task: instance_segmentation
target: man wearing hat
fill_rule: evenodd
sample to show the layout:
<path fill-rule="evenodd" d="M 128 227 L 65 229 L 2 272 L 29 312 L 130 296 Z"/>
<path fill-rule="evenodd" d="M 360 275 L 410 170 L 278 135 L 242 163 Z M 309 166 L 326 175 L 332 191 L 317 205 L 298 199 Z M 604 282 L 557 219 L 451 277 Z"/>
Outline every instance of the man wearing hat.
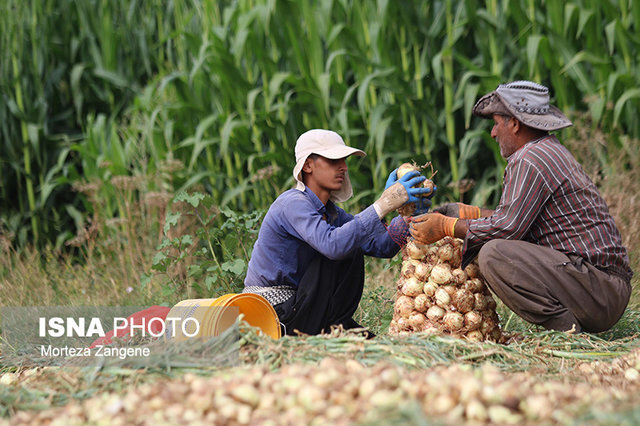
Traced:
<path fill-rule="evenodd" d="M 620 234 L 599 191 L 570 153 L 550 131 L 561 129 L 572 125 L 565 115 L 549 103 L 549 92 L 546 87 L 527 81 L 516 81 L 499 87 L 479 100 L 473 108 L 474 115 L 495 120 L 491 135 L 499 145 L 501 154 L 507 160 L 500 202 L 494 211 L 458 203 L 444 204 L 430 213 L 412 219 L 410 232 L 417 241 L 425 244 L 434 242 L 447 235 L 464 239 L 462 266 L 466 266 L 477 254 L 480 269 L 490 288 L 510 309 L 527 321 L 553 330 L 599 332 L 609 329 L 619 320 L 628 303 L 631 292 L 629 259 Z"/>
<path fill-rule="evenodd" d="M 351 155 L 364 156 L 364 151 L 346 146 L 339 134 L 329 130 L 315 129 L 306 132 L 298 138 L 295 149 L 296 163 L 293 173 L 297 185 L 279 196 L 270 207 L 264 219 L 249 262 L 244 291 L 262 295 L 272 304 L 287 334 L 295 334 L 296 330 L 310 335 L 329 330 L 331 325 L 341 325 L 346 329 L 360 327 L 352 318 L 362 295 L 364 283 L 364 255 L 388 258 L 394 256 L 400 248 L 398 241 L 402 241 L 395 231 L 409 230 L 399 215 L 389 226 L 389 231 L 382 221 L 385 216 L 408 202 L 421 202 L 425 213 L 430 205 L 428 198 L 417 197 L 431 194 L 428 188 L 412 188 L 426 179 L 416 171 L 398 179 L 395 169 L 390 175 L 384 192 L 376 202 L 355 216 L 349 214 L 335 204 L 349 199 L 353 193 L 345 159 Z"/>

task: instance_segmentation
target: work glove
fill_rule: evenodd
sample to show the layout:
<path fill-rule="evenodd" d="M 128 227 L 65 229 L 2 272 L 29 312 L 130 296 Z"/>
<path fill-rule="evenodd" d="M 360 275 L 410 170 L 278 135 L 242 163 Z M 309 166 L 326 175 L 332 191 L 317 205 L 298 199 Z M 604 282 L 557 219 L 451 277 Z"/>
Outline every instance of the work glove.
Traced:
<path fill-rule="evenodd" d="M 430 244 L 440 240 L 446 236 L 454 237 L 455 226 L 459 218 L 456 218 L 445 216 L 439 213 L 428 213 L 423 215 L 414 217 L 411 219 L 410 226 L 410 232 L 413 238 L 420 244 Z"/>
<path fill-rule="evenodd" d="M 480 217 L 480 208 L 476 206 L 473 206 L 461 203 L 448 203 L 438 207 L 433 210 L 433 212 L 437 212 L 449 217 L 464 219 L 476 219 Z"/>
<path fill-rule="evenodd" d="M 420 215 L 425 214 L 429 211 L 429 209 L 432 205 L 431 199 L 434 195 L 438 188 L 434 185 L 432 191 L 427 196 L 423 196 L 419 198 L 419 200 L 415 203 L 416 207 L 415 211 L 412 216 L 416 216 Z"/>
<path fill-rule="evenodd" d="M 406 174 L 401 178 L 397 180 L 397 169 L 390 173 L 385 190 L 377 201 L 373 205 L 377 213 L 379 218 L 383 218 L 387 214 L 395 210 L 408 202 L 417 202 L 421 195 L 431 193 L 430 189 L 419 187 L 414 188 L 414 186 L 419 184 L 427 178 L 420 175 L 418 171 L 413 171 Z"/>

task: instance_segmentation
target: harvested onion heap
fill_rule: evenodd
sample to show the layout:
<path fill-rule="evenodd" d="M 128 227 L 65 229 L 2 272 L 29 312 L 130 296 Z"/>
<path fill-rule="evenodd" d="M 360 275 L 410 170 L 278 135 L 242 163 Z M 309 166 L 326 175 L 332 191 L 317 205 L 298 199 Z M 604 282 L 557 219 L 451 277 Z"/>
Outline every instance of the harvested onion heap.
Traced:
<path fill-rule="evenodd" d="M 397 282 L 397 290 L 393 318 L 389 327 L 389 334 L 400 334 L 416 332 L 425 332 L 431 334 L 443 334 L 465 338 L 472 341 L 500 341 L 502 336 L 496 311 L 496 303 L 480 274 L 477 263 L 470 264 L 464 270 L 460 268 L 463 240 L 446 237 L 436 243 L 426 246 L 411 241 L 402 249 L 403 260 L 400 278 Z"/>

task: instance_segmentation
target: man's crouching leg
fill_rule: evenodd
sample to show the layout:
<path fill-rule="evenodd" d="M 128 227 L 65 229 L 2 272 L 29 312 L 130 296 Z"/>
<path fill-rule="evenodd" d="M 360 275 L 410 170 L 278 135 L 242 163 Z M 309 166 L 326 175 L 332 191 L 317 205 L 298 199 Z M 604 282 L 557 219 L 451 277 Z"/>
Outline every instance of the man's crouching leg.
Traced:
<path fill-rule="evenodd" d="M 357 308 L 363 293 L 364 281 L 364 255 L 360 251 L 351 257 L 343 260 L 331 260 L 320 255 L 312 261 L 302 277 L 295 295 L 289 300 L 274 307 L 280 319 L 285 326 L 288 334 L 294 335 L 296 330 L 306 334 L 317 334 L 323 331 L 328 332 L 332 325 L 343 325 L 344 329 L 354 328 L 359 326 L 352 318 Z"/>
<path fill-rule="evenodd" d="M 568 256 L 553 249 L 522 241 L 494 240 L 482 246 L 478 258 L 480 270 L 492 291 L 513 311 L 527 321 L 553 330 L 599 332 L 607 330 L 617 322 L 627 305 L 630 294 L 630 286 L 621 279 L 604 273 L 577 256 Z"/>

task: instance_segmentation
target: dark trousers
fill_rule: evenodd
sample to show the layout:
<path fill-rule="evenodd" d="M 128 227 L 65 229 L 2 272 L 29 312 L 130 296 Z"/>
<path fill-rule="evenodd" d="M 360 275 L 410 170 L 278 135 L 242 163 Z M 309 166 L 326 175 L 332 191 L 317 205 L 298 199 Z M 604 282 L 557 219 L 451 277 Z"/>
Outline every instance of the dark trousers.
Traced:
<path fill-rule="evenodd" d="M 546 329 L 569 331 L 574 325 L 576 331 L 601 332 L 611 328 L 621 317 L 628 303 L 631 292 L 630 283 L 623 279 L 606 273 L 585 261 L 580 256 L 568 256 L 554 249 L 522 241 L 504 240 L 493 240 L 483 246 L 478 256 L 480 270 L 492 291 L 514 312 L 529 322 L 541 325 Z"/>
<path fill-rule="evenodd" d="M 323 256 L 319 256 L 313 260 L 304 274 L 299 284 L 296 294 L 286 301 L 273 307 L 284 325 L 286 334 L 295 335 L 295 331 L 313 335 L 329 331 L 331 325 L 342 325 L 346 329 L 360 327 L 352 318 L 357 308 L 363 293 L 364 281 L 364 257 L 360 251 L 352 257 L 342 260 L 331 260 Z"/>

